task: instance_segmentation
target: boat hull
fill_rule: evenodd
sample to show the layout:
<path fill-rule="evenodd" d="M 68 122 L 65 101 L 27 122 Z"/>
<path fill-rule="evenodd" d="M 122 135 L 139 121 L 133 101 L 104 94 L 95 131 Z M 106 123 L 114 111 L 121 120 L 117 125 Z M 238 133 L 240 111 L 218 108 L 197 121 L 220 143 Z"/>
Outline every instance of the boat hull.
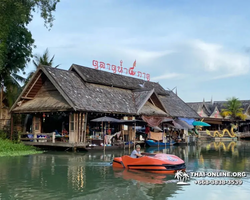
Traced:
<path fill-rule="evenodd" d="M 118 157 L 114 158 L 113 163 L 113 167 L 116 168 L 124 168 L 132 170 L 140 170 L 155 173 L 166 174 L 170 174 L 175 173 L 175 172 L 180 170 L 185 171 L 186 167 L 185 162 L 176 156 L 168 154 L 144 154 L 146 155 L 140 158 L 130 158 L 132 157 L 125 155 L 127 156 Z"/>
<path fill-rule="evenodd" d="M 159 142 L 150 141 L 152 140 L 148 140 L 144 142 L 147 143 L 145 144 L 152 147 L 155 146 L 170 146 L 175 144 L 177 142 L 169 142 L 165 143 L 161 142 L 157 143 Z"/>

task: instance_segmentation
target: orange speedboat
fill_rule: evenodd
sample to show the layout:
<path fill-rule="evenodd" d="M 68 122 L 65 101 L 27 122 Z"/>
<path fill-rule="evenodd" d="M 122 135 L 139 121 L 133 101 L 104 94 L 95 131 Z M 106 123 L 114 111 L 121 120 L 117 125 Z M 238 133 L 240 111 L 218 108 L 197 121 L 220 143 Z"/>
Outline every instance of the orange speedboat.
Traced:
<path fill-rule="evenodd" d="M 178 157 L 174 155 L 161 153 L 157 154 L 142 153 L 143 157 L 139 158 L 133 158 L 127 155 L 121 156 L 123 157 L 118 157 L 114 158 L 113 163 L 114 164 L 112 164 L 114 168 L 123 168 L 137 170 L 142 170 L 155 173 L 170 174 L 174 173 L 178 170 L 182 170 L 185 171 L 186 167 L 184 161 Z"/>

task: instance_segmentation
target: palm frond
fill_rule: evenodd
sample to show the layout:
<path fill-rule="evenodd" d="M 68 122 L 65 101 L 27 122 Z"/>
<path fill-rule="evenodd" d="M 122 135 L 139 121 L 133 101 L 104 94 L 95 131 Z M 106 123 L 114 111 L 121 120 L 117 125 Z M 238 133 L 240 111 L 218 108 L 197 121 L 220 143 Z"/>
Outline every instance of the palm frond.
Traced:
<path fill-rule="evenodd" d="M 23 77 L 17 74 L 13 73 L 12 76 L 16 81 L 25 82 L 26 79 Z"/>
<path fill-rule="evenodd" d="M 245 121 L 247 117 L 248 116 L 242 113 L 238 113 L 237 112 L 236 117 L 240 118 L 240 119 Z"/>

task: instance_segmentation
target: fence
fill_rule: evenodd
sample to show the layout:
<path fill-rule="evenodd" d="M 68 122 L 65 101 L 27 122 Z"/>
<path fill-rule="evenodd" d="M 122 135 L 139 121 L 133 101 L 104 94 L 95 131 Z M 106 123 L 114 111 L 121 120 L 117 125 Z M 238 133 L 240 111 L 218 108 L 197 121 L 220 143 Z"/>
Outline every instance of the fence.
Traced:
<path fill-rule="evenodd" d="M 37 142 L 48 142 L 55 143 L 55 132 L 51 133 L 41 133 L 37 134 L 29 133 L 19 133 L 19 141 Z M 24 138 L 21 136 L 25 135 L 28 136 Z"/>

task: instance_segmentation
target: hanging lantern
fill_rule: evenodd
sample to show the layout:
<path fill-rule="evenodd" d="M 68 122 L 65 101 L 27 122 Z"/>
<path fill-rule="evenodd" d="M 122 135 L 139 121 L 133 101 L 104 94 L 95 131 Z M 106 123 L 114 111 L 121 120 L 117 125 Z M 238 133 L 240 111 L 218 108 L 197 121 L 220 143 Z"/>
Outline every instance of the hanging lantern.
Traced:
<path fill-rule="evenodd" d="M 47 117 L 46 116 L 44 112 L 43 114 L 43 118 Z"/>

